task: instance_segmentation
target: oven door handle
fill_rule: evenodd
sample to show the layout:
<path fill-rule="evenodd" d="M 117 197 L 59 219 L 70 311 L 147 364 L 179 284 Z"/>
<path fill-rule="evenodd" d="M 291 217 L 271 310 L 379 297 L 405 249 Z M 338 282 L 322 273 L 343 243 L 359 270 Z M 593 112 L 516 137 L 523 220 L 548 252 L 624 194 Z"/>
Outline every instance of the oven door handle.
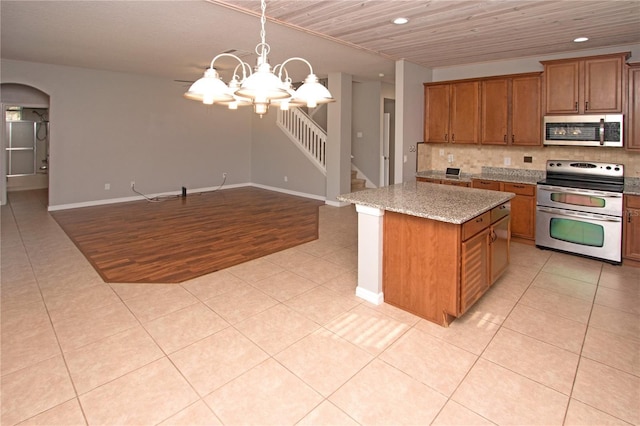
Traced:
<path fill-rule="evenodd" d="M 538 185 L 539 189 L 550 191 L 567 193 L 579 195 L 594 196 L 599 196 L 609 198 L 622 198 L 623 193 L 607 193 L 600 191 L 594 190 L 582 191 L 578 189 L 573 188 L 561 187 L 542 185 Z"/>
<path fill-rule="evenodd" d="M 602 118 L 600 119 L 599 128 L 599 139 L 601 147 L 605 142 L 605 123 L 604 118 Z"/>
<path fill-rule="evenodd" d="M 622 222 L 622 218 L 614 216 L 608 216 L 590 213 L 572 211 L 541 206 L 537 206 L 537 211 L 542 212 L 554 214 L 560 216 L 564 216 L 568 217 L 588 219 L 601 221 L 612 222 Z"/>

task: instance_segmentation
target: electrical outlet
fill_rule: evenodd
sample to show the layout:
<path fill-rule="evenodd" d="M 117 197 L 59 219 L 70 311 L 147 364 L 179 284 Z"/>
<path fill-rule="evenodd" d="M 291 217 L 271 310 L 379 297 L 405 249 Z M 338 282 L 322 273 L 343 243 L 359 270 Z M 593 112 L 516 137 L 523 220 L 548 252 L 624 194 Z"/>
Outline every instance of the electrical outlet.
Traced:
<path fill-rule="evenodd" d="M 448 154 L 447 159 L 449 163 L 453 163 L 454 161 L 454 155 L 452 154 Z"/>
<path fill-rule="evenodd" d="M 288 182 L 288 176 L 284 176 L 284 182 Z"/>
<path fill-rule="evenodd" d="M 105 183 L 104 186 L 104 190 L 110 190 L 110 183 Z"/>
<path fill-rule="evenodd" d="M 442 156 L 440 157 L 444 156 L 445 152 L 444 149 L 440 149 L 439 152 L 439 156 Z"/>
<path fill-rule="evenodd" d="M 511 165 L 511 158 L 509 157 L 504 157 L 504 165 L 508 166 Z"/>
<path fill-rule="evenodd" d="M 135 185 L 135 181 L 131 181 L 130 184 L 130 188 L 133 189 Z"/>

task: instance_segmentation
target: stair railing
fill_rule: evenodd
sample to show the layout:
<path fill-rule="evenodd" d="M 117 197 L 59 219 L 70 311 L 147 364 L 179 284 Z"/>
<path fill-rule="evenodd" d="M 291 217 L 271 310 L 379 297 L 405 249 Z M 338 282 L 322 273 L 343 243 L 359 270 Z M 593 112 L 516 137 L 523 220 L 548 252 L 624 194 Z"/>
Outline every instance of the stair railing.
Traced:
<path fill-rule="evenodd" d="M 299 108 L 293 108 L 289 110 L 278 110 L 277 124 L 321 172 L 326 176 L 326 146 L 327 136 L 326 131 L 316 124 L 304 111 Z"/>

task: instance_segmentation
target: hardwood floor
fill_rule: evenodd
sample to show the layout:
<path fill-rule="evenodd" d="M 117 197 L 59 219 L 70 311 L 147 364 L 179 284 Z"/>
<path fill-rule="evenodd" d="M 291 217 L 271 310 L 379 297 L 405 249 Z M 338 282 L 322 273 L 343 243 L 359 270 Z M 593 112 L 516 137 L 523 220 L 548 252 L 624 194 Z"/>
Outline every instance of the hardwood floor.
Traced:
<path fill-rule="evenodd" d="M 54 218 L 92 264 L 106 282 L 151 283 L 177 283 L 292 247 L 318 238 L 318 208 L 323 202 L 251 187 L 244 187 L 166 199 L 161 202 L 141 201 L 52 212 Z"/>

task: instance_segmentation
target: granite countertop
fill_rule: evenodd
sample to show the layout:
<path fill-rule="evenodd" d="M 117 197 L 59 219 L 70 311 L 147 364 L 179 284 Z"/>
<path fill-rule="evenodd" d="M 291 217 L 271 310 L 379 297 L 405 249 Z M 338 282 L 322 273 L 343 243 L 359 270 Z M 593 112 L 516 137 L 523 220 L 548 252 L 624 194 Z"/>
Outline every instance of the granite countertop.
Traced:
<path fill-rule="evenodd" d="M 465 182 L 470 182 L 474 179 L 478 179 L 500 181 L 515 183 L 530 184 L 535 184 L 540 180 L 544 179 L 545 175 L 545 171 L 533 170 L 509 169 L 505 168 L 483 167 L 481 173 L 473 174 L 468 174 L 462 173 L 459 178 L 447 178 L 444 172 L 431 170 L 427 171 L 421 171 L 416 173 L 416 177 L 421 177 L 435 179 L 460 181 Z"/>
<path fill-rule="evenodd" d="M 636 195 L 640 196 L 640 179 L 634 178 L 625 178 L 624 194 L 629 195 Z"/>
<path fill-rule="evenodd" d="M 447 178 L 444 172 L 432 170 L 417 172 L 415 177 L 466 182 L 470 182 L 474 179 L 478 179 L 535 185 L 539 181 L 544 179 L 546 175 L 545 171 L 535 170 L 527 170 L 487 167 L 482 167 L 482 172 L 476 174 L 462 173 L 459 178 Z M 640 195 L 640 178 L 630 177 L 625 177 L 624 194 L 629 195 Z"/>
<path fill-rule="evenodd" d="M 337 196 L 338 200 L 381 209 L 439 221 L 457 224 L 461 224 L 513 198 L 515 194 L 511 193 L 421 182 L 407 182 L 380 188 L 364 190 Z"/>

